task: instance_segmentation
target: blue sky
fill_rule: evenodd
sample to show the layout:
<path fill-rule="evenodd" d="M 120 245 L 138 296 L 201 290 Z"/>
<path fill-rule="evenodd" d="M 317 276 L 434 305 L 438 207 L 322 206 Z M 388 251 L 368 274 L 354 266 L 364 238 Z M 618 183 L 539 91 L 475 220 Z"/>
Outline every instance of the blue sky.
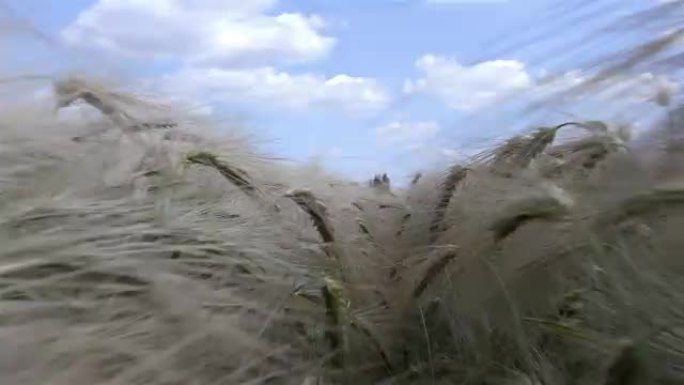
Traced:
<path fill-rule="evenodd" d="M 388 172 L 394 179 L 407 180 L 413 172 L 446 164 L 451 159 L 520 128 L 510 123 L 511 114 L 495 103 L 503 97 L 519 93 L 542 95 L 552 88 L 540 83 L 545 72 L 562 74 L 559 87 L 581 80 L 583 73 L 574 68 L 580 61 L 577 46 L 563 45 L 555 35 L 563 35 L 566 42 L 577 42 L 603 20 L 583 17 L 583 12 L 593 15 L 602 6 L 608 18 L 635 9 L 650 0 L 552 1 L 548 0 L 75 0 L 62 1 L 16 0 L 5 2 L 51 39 L 46 49 L 60 58 L 49 62 L 35 50 L 19 65 L 37 72 L 73 70 L 119 73 L 156 91 L 206 106 L 217 116 L 240 115 L 265 152 L 296 161 L 317 159 L 331 170 L 359 180 L 378 172 Z M 639 79 L 640 87 L 653 83 L 661 80 L 649 75 Z M 543 117 L 557 120 L 563 114 Z M 526 45 L 526 38 L 538 43 Z"/>

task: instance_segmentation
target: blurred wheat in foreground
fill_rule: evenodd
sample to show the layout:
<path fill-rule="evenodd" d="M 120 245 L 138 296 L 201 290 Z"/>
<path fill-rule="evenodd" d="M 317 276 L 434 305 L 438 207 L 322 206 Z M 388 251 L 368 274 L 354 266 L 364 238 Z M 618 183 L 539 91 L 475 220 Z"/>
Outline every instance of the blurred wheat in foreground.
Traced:
<path fill-rule="evenodd" d="M 260 158 L 238 137 L 215 137 L 178 115 L 163 124 L 134 118 L 127 105 L 150 111 L 157 107 L 72 79 L 54 87 L 60 107 L 81 99 L 102 111 L 102 118 L 60 120 L 50 113 L 4 112 L 0 156 L 1 228 L 0 303 L 0 376 L 5 384 L 435 384 L 672 384 L 684 382 L 684 297 L 682 293 L 684 200 L 682 172 L 669 166 L 681 156 L 671 135 L 656 136 L 665 146 L 631 146 L 622 131 L 598 122 L 571 122 L 515 138 L 463 165 L 452 165 L 446 172 L 417 177 L 408 189 L 391 191 L 386 174 L 365 186 L 347 183 Z M 571 127 L 585 133 L 571 140 L 557 141 L 557 134 Z"/>
<path fill-rule="evenodd" d="M 90 81 L 71 79 L 58 82 L 54 88 L 58 109 L 81 100 L 102 112 L 100 118 L 57 119 L 55 113 L 24 108 L 1 111 L 0 145 L 0 383 L 69 385 L 112 384 L 320 384 L 603 384 L 684 384 L 684 175 L 680 120 L 668 118 L 640 143 L 631 142 L 625 130 L 608 122 L 567 122 L 512 138 L 462 164 L 445 165 L 444 172 L 419 174 L 407 189 L 392 189 L 387 175 L 377 176 L 365 187 L 262 158 L 239 136 L 217 136 L 212 128 L 154 103 L 109 90 Z M 637 62 L 629 54 L 625 61 L 612 62 L 587 84 L 594 86 Z M 561 141 L 561 133 L 571 129 L 581 133 Z M 671 105 L 670 97 L 658 96 L 658 104 Z"/>

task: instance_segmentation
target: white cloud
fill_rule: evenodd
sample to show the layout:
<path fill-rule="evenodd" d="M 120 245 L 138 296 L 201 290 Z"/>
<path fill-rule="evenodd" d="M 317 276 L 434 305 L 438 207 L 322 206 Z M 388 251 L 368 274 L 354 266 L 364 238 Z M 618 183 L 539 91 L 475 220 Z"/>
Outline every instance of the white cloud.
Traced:
<path fill-rule="evenodd" d="M 296 75 L 278 71 L 271 67 L 261 67 L 248 69 L 192 68 L 187 68 L 164 78 L 162 87 L 173 93 L 184 93 L 201 100 L 257 103 L 268 107 L 295 110 L 317 107 L 329 108 L 358 113 L 374 112 L 386 107 L 390 100 L 389 94 L 373 79 L 351 76 L 344 74 L 327 77 L 311 74 L 300 74 Z"/>
<path fill-rule="evenodd" d="M 416 80 L 407 80 L 404 87 L 405 93 L 424 93 L 440 97 L 450 108 L 466 111 L 474 110 L 489 105 L 509 93 L 529 88 L 532 84 L 532 79 L 521 62 L 513 60 L 495 60 L 483 62 L 470 66 L 463 65 L 454 59 L 435 55 L 425 55 L 417 60 L 416 67 L 421 73 L 421 77 Z"/>
<path fill-rule="evenodd" d="M 410 146 L 417 146 L 435 137 L 441 129 L 439 123 L 432 121 L 426 121 L 404 122 L 395 121 L 379 127 L 377 127 L 375 133 L 377 138 L 380 143 L 391 144 L 407 144 Z"/>
<path fill-rule="evenodd" d="M 441 148 L 439 151 L 440 154 L 449 159 L 454 160 L 460 159 L 464 158 L 464 155 L 459 151 L 452 148 Z"/>
<path fill-rule="evenodd" d="M 98 48 L 121 54 L 144 57 L 180 58 L 186 61 L 210 65 L 261 64 L 272 61 L 299 62 L 314 60 L 326 56 L 334 46 L 335 39 L 321 33 L 325 23 L 319 16 L 294 13 L 272 13 L 277 0 L 99 0 L 90 7 L 81 12 L 76 20 L 61 32 L 67 42 L 75 45 Z"/>
<path fill-rule="evenodd" d="M 181 66 L 161 78 L 162 91 L 168 90 L 171 96 L 183 95 L 184 100 L 202 102 L 231 102 L 255 104 L 261 107 L 301 110 L 311 107 L 322 107 L 362 113 L 376 111 L 385 107 L 390 101 L 389 95 L 375 80 L 343 74 L 327 77 L 314 74 L 292 74 L 275 69 L 281 64 L 295 64 L 324 58 L 335 46 L 335 39 L 324 34 L 325 23 L 319 16 L 280 12 L 276 0 L 97 0 L 62 31 L 63 38 L 71 44 L 131 57 L 172 59 Z"/>
<path fill-rule="evenodd" d="M 515 60 L 494 60 L 482 62 L 469 66 L 462 65 L 456 59 L 433 55 L 424 55 L 416 61 L 416 66 L 421 75 L 417 80 L 405 80 L 404 92 L 410 94 L 418 93 L 435 96 L 443 101 L 450 108 L 463 111 L 473 111 L 514 96 L 513 100 L 526 102 L 547 100 L 552 95 L 562 96 L 561 100 L 569 102 L 589 101 L 606 103 L 617 102 L 623 106 L 634 104 L 656 102 L 664 105 L 672 96 L 679 86 L 670 79 L 650 73 L 633 74 L 613 77 L 601 83 L 599 90 L 593 90 L 587 95 L 571 91 L 576 87 L 591 79 L 591 74 L 580 71 L 570 71 L 551 77 L 542 75 L 532 76 L 523 63 Z M 568 95 L 563 91 L 570 91 Z"/>

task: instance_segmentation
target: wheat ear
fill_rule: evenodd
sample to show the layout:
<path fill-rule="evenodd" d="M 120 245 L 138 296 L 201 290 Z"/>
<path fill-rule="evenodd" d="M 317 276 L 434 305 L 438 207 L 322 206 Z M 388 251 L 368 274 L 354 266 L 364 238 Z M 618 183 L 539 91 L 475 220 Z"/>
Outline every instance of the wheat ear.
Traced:
<path fill-rule="evenodd" d="M 568 209 L 564 204 L 554 197 L 545 196 L 540 198 L 534 198 L 515 203 L 505 209 L 503 215 L 492 223 L 490 228 L 494 235 L 494 241 L 499 242 L 507 237 L 525 224 L 535 220 L 541 220 L 558 219 L 567 213 Z"/>
<path fill-rule="evenodd" d="M 430 227 L 431 239 L 431 243 L 434 243 L 442 230 L 444 219 L 453 194 L 457 188 L 467 175 L 469 169 L 457 165 L 451 167 L 447 176 L 441 186 L 438 201 L 434 210 L 433 217 Z"/>
<path fill-rule="evenodd" d="M 457 252 L 458 248 L 454 246 L 448 246 L 437 250 L 428 258 L 429 264 L 423 273 L 412 291 L 412 298 L 416 299 L 420 297 L 433 281 L 445 268 L 449 263 L 457 257 Z"/>
<path fill-rule="evenodd" d="M 614 208 L 603 213 L 596 221 L 596 225 L 598 229 L 603 229 L 611 225 L 614 225 L 631 217 L 641 215 L 650 211 L 665 207 L 684 204 L 684 189 L 670 188 L 657 188 L 652 190 L 626 199 Z"/>

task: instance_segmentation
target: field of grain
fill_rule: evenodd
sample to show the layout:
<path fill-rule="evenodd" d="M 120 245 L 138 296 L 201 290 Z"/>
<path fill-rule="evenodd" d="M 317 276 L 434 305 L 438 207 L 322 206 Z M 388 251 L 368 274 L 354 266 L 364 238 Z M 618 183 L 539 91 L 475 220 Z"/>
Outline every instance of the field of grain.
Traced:
<path fill-rule="evenodd" d="M 584 120 L 556 122 L 509 139 L 470 159 L 419 175 L 405 188 L 392 187 L 387 176 L 372 177 L 366 186 L 270 159 L 256 151 L 244 137 L 150 100 L 110 89 L 89 78 L 67 77 L 53 82 L 57 111 L 79 101 L 100 110 L 98 116 L 61 119 L 54 113 L 22 102 L 0 110 L 0 381 L 16 385 L 157 384 L 290 384 L 294 385 L 373 384 L 603 384 L 684 384 L 684 260 L 684 178 L 681 109 L 665 94 L 655 96 L 668 117 L 655 123 L 650 132 L 632 139 L 628 129 L 615 123 Z M 664 16 L 657 27 L 669 32 L 597 63 L 593 77 L 569 92 L 581 98 L 638 66 L 675 63 L 679 53 L 666 51 L 681 39 L 682 29 Z M 655 6 L 653 12 L 680 10 L 682 1 Z"/>

